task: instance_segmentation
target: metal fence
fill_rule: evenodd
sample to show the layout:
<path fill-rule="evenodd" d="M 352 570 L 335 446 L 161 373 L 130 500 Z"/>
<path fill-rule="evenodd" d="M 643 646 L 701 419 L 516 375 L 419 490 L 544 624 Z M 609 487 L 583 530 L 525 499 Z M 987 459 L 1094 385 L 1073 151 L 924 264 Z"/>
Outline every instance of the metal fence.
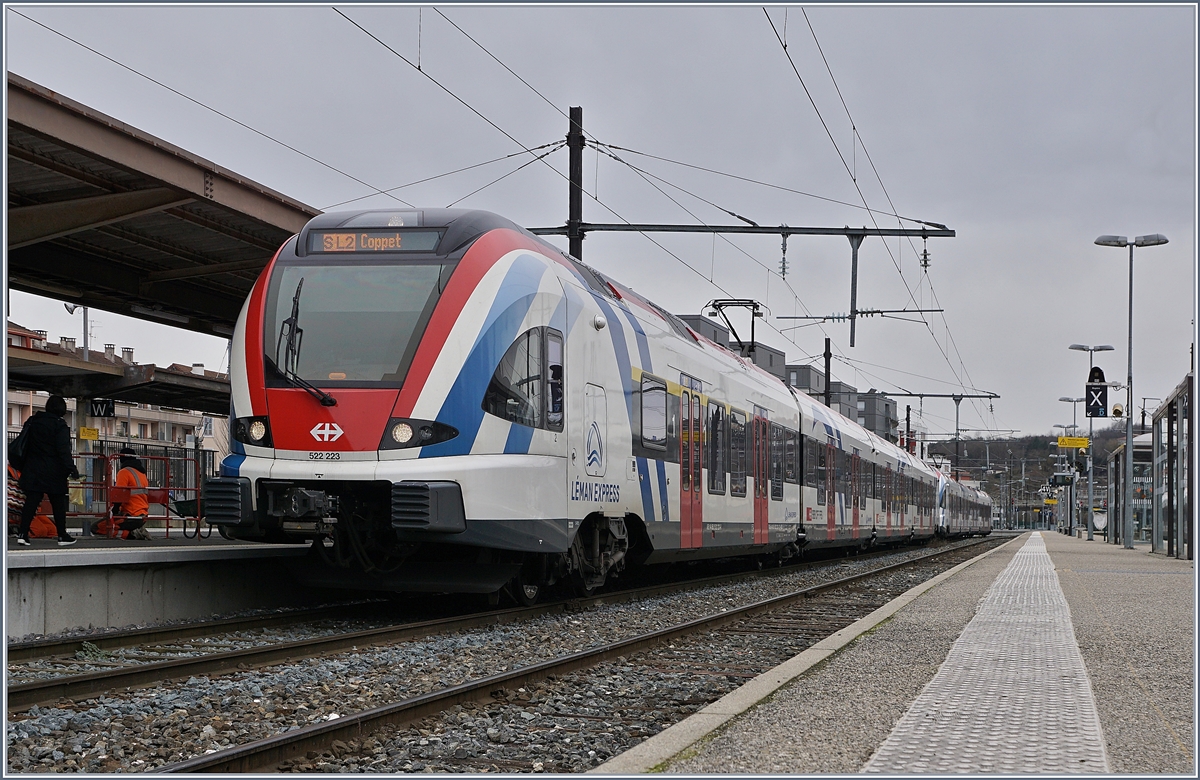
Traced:
<path fill-rule="evenodd" d="M 172 510 L 183 516 L 194 516 L 200 487 L 205 478 L 219 475 L 219 453 L 214 451 L 138 441 L 104 439 L 91 442 L 91 452 L 75 452 L 75 461 L 82 478 L 80 485 L 72 488 L 69 515 L 100 518 L 104 516 L 108 503 L 107 491 L 102 486 L 106 483 L 105 458 L 117 455 L 122 448 L 130 447 L 145 463 L 147 480 L 152 487 L 167 488 Z M 14 440 L 19 433 L 9 431 L 6 442 Z"/>

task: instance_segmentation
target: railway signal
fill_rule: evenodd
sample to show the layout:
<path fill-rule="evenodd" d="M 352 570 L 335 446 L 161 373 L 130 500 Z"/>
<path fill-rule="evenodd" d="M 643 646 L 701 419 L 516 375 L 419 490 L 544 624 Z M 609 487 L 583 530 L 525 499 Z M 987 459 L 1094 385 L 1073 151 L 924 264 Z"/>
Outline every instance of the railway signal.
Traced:
<path fill-rule="evenodd" d="M 1107 417 L 1107 387 L 1103 370 L 1097 366 L 1091 369 L 1086 387 L 1085 398 L 1086 418 Z"/>

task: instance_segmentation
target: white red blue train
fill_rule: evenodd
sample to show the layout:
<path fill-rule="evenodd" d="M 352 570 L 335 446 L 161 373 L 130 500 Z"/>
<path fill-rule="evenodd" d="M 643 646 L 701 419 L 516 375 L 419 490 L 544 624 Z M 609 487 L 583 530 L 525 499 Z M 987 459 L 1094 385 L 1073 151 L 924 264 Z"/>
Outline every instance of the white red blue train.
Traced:
<path fill-rule="evenodd" d="M 627 567 L 716 557 L 761 556 L 784 560 L 809 547 L 866 547 L 990 532 L 990 501 L 777 379 L 740 355 L 697 334 L 677 317 L 501 217 L 482 211 L 428 209 L 329 213 L 316 217 L 281 248 L 259 278 L 237 321 L 231 359 L 233 452 L 205 488 L 205 515 L 226 537 L 312 543 L 301 572 L 313 583 L 397 591 L 509 592 L 527 602 L 556 581 L 591 590 Z"/>

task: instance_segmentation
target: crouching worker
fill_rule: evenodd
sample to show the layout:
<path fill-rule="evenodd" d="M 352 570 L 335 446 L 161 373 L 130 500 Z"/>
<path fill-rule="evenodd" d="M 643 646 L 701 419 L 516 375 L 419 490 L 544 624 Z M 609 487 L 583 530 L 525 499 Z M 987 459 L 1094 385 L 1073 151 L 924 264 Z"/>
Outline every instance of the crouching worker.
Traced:
<path fill-rule="evenodd" d="M 150 539 L 149 534 L 144 528 L 149 509 L 148 492 L 149 488 L 145 465 L 130 447 L 120 449 L 120 469 L 117 476 L 115 487 L 128 493 L 128 497 L 113 506 L 111 514 L 103 520 L 93 526 L 93 534 L 126 539 Z"/>

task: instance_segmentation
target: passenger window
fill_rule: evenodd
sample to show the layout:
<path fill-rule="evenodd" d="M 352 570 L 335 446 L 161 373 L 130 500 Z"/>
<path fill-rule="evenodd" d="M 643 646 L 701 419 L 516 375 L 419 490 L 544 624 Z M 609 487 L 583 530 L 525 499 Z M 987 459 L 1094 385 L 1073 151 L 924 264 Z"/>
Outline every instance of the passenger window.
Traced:
<path fill-rule="evenodd" d="M 770 423 L 770 495 L 773 500 L 783 500 L 784 452 L 784 430 L 779 424 Z"/>
<path fill-rule="evenodd" d="M 731 410 L 730 415 L 731 432 L 730 437 L 731 456 L 730 461 L 730 496 L 745 497 L 747 489 L 746 454 L 747 423 L 745 411 Z"/>
<path fill-rule="evenodd" d="M 547 373 L 547 387 L 546 391 L 547 405 L 547 427 L 552 430 L 559 431 L 563 430 L 564 410 L 564 379 L 563 356 L 563 336 L 556 331 L 547 329 L 546 333 Z"/>
<path fill-rule="evenodd" d="M 724 406 L 710 401 L 708 405 L 709 434 L 708 455 L 709 483 L 708 488 L 710 493 L 724 495 L 726 486 L 727 458 L 727 418 Z"/>
<path fill-rule="evenodd" d="M 799 481 L 799 467 L 798 432 L 786 428 L 784 431 L 785 440 L 784 481 L 796 485 Z"/>
<path fill-rule="evenodd" d="M 667 438 L 667 394 L 665 382 L 647 376 L 642 378 L 641 391 L 641 433 L 643 446 L 659 450 L 665 450 Z"/>
<path fill-rule="evenodd" d="M 542 398 L 543 394 L 541 329 L 535 328 L 521 334 L 504 354 L 486 390 L 482 406 L 485 411 L 498 417 L 520 424 L 536 428 L 542 425 Z"/>

